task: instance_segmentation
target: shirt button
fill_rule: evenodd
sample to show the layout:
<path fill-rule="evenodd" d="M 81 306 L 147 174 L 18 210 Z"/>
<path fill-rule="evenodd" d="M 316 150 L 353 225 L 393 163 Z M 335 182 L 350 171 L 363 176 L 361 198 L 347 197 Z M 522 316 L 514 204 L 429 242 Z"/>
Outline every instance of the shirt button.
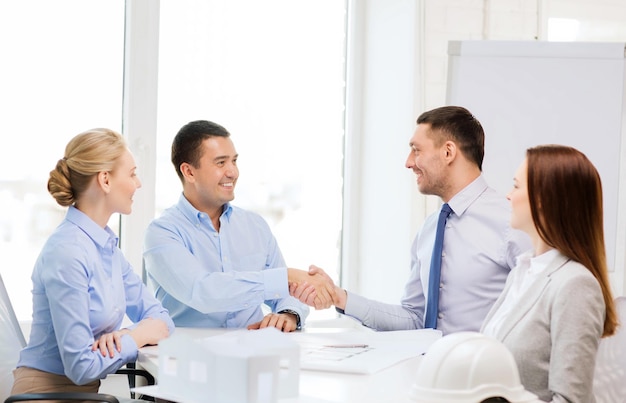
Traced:
<path fill-rule="evenodd" d="M 279 298 L 280 296 L 281 295 L 277 293 L 273 296 L 276 298 Z"/>
<path fill-rule="evenodd" d="M 438 314 L 438 319 L 443 319 L 443 314 L 441 313 Z"/>

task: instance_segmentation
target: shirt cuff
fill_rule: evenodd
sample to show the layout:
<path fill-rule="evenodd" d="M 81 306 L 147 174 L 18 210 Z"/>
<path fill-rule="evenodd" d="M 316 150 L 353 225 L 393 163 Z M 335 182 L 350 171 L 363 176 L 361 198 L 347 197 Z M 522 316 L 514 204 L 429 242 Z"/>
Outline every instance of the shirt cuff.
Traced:
<path fill-rule="evenodd" d="M 137 360 L 138 352 L 138 347 L 133 338 L 133 337 L 128 334 L 126 334 L 121 337 L 122 345 L 121 354 L 123 362 L 133 362 Z"/>
<path fill-rule="evenodd" d="M 337 311 L 354 318 L 362 322 L 366 316 L 369 309 L 368 300 L 360 295 L 356 294 L 346 291 L 346 305 L 342 313 L 338 308 Z"/>
<path fill-rule="evenodd" d="M 264 300 L 272 300 L 281 299 L 289 296 L 288 279 L 287 268 L 278 268 L 276 269 L 267 269 L 262 271 L 263 275 L 264 293 Z"/>

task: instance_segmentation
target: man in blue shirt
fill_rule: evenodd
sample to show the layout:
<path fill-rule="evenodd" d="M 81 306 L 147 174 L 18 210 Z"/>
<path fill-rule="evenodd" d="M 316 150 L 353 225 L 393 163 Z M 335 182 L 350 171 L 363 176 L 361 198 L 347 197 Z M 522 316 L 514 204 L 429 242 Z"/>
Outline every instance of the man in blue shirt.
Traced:
<path fill-rule="evenodd" d="M 325 283 L 322 275 L 310 276 L 304 271 L 287 268 L 279 247 L 267 223 L 260 215 L 231 205 L 239 173 L 237 162 L 238 155 L 228 132 L 224 127 L 209 121 L 200 120 L 191 122 L 181 128 L 173 141 L 171 158 L 183 186 L 183 191 L 177 204 L 167 209 L 149 225 L 145 236 L 144 255 L 145 268 L 156 296 L 168 310 L 176 325 L 184 327 L 244 327 L 253 328 L 274 327 L 287 332 L 295 330 L 301 326 L 309 312 L 308 307 L 289 295 L 288 282 L 315 284 L 321 285 Z M 264 316 L 262 309 L 264 302 L 273 312 Z M 330 300 L 329 292 L 323 291 L 318 296 Z"/>
<path fill-rule="evenodd" d="M 417 121 L 417 127 L 409 143 L 410 151 L 405 166 L 414 172 L 419 190 L 422 194 L 436 195 L 453 210 L 447 220 L 443 244 L 436 327 L 445 334 L 461 331 L 478 331 L 489 310 L 503 289 L 508 274 L 515 265 L 516 257 L 532 247 L 529 239 L 523 232 L 510 228 L 510 206 L 504 195 L 500 195 L 488 186 L 482 174 L 482 162 L 484 154 L 484 131 L 478 120 L 467 109 L 457 106 L 446 106 L 422 113 Z M 400 305 L 388 304 L 372 300 L 336 287 L 334 304 L 337 310 L 360 321 L 365 326 L 379 330 L 395 330 L 418 329 L 425 327 L 426 302 L 428 298 L 430 269 L 439 211 L 427 218 L 414 240 L 411 251 L 411 270 Z M 308 294 L 306 286 L 293 286 L 291 292 L 300 299 L 319 308 L 325 307 L 307 299 Z M 311 273 L 324 273 L 320 268 L 314 268 Z"/>

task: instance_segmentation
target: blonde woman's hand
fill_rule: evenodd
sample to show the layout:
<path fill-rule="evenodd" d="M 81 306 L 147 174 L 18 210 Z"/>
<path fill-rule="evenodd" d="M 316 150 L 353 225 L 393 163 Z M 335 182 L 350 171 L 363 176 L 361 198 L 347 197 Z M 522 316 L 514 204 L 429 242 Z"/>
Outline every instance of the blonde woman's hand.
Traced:
<path fill-rule="evenodd" d="M 114 356 L 116 351 L 119 353 L 122 347 L 121 338 L 124 334 L 129 334 L 129 329 L 121 329 L 121 330 L 103 334 L 99 337 L 94 340 L 92 347 L 92 351 L 100 350 L 103 357 L 107 357 L 107 353 L 112 359 Z"/>
<path fill-rule="evenodd" d="M 140 348 L 146 345 L 155 345 L 159 343 L 159 341 L 169 336 L 169 330 L 167 325 L 163 320 L 151 318 L 146 318 L 139 322 L 136 327 L 132 329 L 129 333 L 136 343 L 139 348 Z"/>

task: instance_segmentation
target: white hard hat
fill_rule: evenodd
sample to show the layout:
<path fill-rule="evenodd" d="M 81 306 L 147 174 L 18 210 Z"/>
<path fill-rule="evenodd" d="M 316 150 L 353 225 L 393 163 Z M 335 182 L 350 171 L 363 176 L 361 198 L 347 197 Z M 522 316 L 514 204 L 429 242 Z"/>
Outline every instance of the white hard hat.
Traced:
<path fill-rule="evenodd" d="M 412 400 L 419 403 L 477 403 L 492 397 L 502 397 L 513 403 L 522 403 L 539 402 L 537 396 L 525 390 L 521 384 L 518 370 L 514 358 L 508 349 L 498 340 L 476 332 L 460 332 L 447 335 L 433 343 L 424 357 L 417 373 L 417 377 L 410 394 Z"/>

